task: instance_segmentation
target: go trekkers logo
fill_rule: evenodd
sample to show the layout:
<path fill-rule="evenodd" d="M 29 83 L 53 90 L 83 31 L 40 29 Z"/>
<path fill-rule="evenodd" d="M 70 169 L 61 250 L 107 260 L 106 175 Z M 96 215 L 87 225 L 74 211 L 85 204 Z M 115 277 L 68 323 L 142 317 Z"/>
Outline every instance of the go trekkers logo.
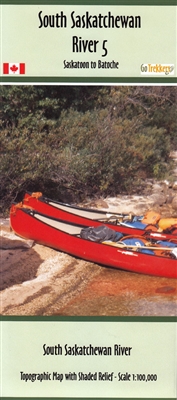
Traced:
<path fill-rule="evenodd" d="M 141 64 L 141 68 L 140 66 L 141 71 L 141 75 L 174 75 L 174 64 Z"/>

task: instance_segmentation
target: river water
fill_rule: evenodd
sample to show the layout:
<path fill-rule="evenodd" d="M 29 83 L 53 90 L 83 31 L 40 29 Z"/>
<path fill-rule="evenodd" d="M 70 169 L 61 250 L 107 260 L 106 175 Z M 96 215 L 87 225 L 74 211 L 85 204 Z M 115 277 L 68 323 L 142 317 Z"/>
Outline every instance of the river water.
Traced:
<path fill-rule="evenodd" d="M 171 279 L 142 275 L 103 267 L 99 272 L 85 287 L 84 291 L 80 295 L 76 296 L 60 311 L 60 315 L 97 316 L 175 316 L 177 313 L 177 283 L 175 279 Z"/>

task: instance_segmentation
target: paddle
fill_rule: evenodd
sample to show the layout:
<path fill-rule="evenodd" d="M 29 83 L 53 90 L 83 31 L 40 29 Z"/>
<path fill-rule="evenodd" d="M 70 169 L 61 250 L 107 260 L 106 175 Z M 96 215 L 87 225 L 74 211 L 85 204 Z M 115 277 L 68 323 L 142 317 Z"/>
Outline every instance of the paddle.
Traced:
<path fill-rule="evenodd" d="M 167 251 L 171 251 L 177 247 L 166 247 L 150 246 L 144 246 L 128 245 L 124 243 L 120 242 L 114 242 L 104 241 L 103 244 L 106 244 L 117 247 L 131 249 L 135 250 L 140 249 L 156 250 Z"/>
<path fill-rule="evenodd" d="M 102 220 L 108 222 L 112 220 L 110 219 L 114 219 L 119 221 L 120 222 L 119 220 L 123 221 L 125 219 L 131 221 L 133 220 L 131 219 L 135 216 L 132 214 L 127 214 L 129 215 L 123 214 L 108 214 L 108 213 L 106 214 L 107 218 L 103 218 L 98 220 L 100 221 Z"/>

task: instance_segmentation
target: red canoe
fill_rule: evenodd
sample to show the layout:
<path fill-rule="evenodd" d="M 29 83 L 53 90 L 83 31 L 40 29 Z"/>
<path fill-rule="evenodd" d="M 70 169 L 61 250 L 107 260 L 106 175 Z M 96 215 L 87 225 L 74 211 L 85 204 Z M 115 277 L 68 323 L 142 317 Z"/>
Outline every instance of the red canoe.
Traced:
<path fill-rule="evenodd" d="M 71 222 L 88 226 L 98 226 L 102 223 L 113 229 L 129 235 L 133 235 L 146 236 L 154 238 L 158 240 L 166 240 L 175 239 L 176 235 L 160 232 L 154 231 L 155 227 L 151 225 L 147 225 L 145 229 L 141 229 L 130 226 L 130 220 L 129 222 L 130 215 L 113 213 L 109 213 L 103 210 L 90 209 L 74 206 L 67 204 L 55 201 L 45 197 L 39 192 L 35 193 L 26 193 L 22 203 L 27 206 L 51 217 L 62 219 Z M 125 219 L 128 222 L 124 223 Z"/>
<path fill-rule="evenodd" d="M 34 210 L 24 208 L 19 205 L 12 205 L 10 212 L 10 220 L 11 226 L 16 234 L 24 238 L 33 240 L 39 243 L 89 261 L 103 265 L 143 274 L 147 274 L 164 277 L 173 278 L 177 278 L 177 260 L 172 253 L 172 249 L 163 248 L 155 249 L 155 255 L 142 253 L 139 247 L 133 250 L 128 246 L 123 246 L 119 240 L 117 243 L 109 242 L 99 243 L 84 239 L 80 235 L 83 226 L 54 218 L 51 218 Z M 153 244 L 149 248 L 156 248 Z"/>

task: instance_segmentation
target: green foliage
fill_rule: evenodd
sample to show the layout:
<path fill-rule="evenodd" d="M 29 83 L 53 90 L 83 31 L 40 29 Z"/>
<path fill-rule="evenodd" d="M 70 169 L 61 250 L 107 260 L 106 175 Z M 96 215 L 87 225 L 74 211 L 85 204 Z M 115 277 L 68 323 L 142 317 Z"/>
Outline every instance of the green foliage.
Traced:
<path fill-rule="evenodd" d="M 11 201 L 20 201 L 24 190 L 41 191 L 47 196 L 69 201 L 95 195 L 116 194 L 129 191 L 139 187 L 145 179 L 150 177 L 159 179 L 164 177 L 170 166 L 169 157 L 171 149 L 177 148 L 176 119 L 176 87 L 171 87 L 77 87 L 47 86 L 1 86 L 1 113 L 0 118 L 1 168 L 0 182 L 2 209 L 9 208 Z"/>

